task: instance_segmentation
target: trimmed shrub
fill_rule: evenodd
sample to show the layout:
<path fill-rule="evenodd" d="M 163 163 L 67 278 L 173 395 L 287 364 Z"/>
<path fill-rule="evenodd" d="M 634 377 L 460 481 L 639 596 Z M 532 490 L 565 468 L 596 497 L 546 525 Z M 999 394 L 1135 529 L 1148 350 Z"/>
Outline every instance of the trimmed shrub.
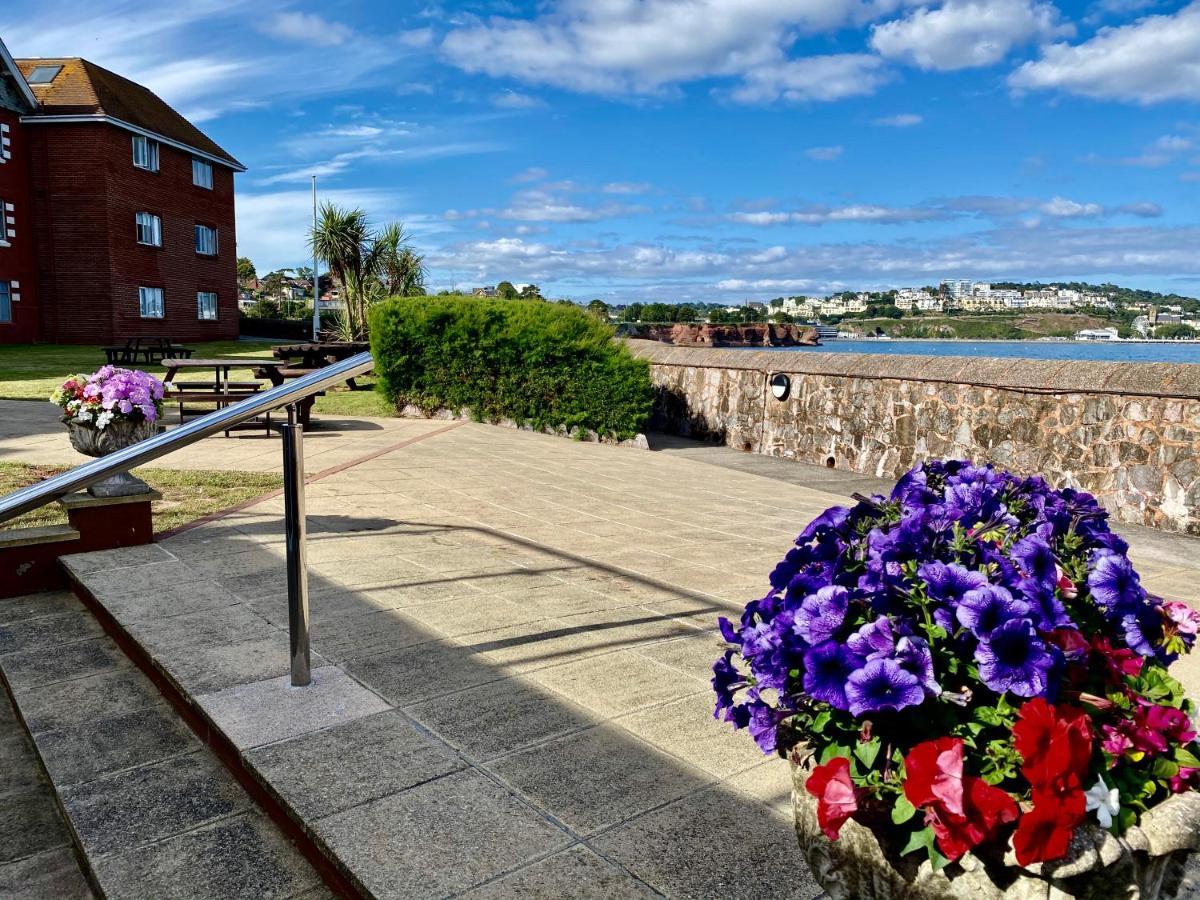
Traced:
<path fill-rule="evenodd" d="M 372 309 L 370 331 L 379 389 L 398 409 L 409 403 L 425 411 L 468 410 L 476 420 L 491 421 L 506 418 L 536 428 L 578 428 L 621 439 L 630 438 L 645 428 L 654 397 L 647 364 L 613 341 L 613 329 L 574 305 L 551 304 L 538 300 L 495 300 L 455 297 L 392 298 Z"/>

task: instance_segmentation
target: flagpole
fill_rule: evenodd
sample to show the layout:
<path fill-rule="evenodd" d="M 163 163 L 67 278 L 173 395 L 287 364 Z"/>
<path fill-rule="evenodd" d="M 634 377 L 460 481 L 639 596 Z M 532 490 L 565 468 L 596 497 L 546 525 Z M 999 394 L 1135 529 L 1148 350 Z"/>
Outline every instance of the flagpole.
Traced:
<path fill-rule="evenodd" d="M 317 211 L 317 189 L 316 185 L 317 177 L 312 175 L 312 192 L 313 214 L 312 224 L 313 248 L 313 301 L 314 305 L 313 314 L 313 341 L 318 341 L 320 333 L 320 322 L 319 301 L 320 297 L 319 286 L 318 256 L 316 247 Z"/>

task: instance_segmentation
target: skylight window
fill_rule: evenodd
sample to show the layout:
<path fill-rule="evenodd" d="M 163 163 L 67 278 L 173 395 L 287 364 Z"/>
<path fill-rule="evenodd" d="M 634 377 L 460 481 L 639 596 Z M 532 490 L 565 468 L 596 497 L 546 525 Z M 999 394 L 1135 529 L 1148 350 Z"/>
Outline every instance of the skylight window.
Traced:
<path fill-rule="evenodd" d="M 38 65 L 32 69 L 26 79 L 27 83 L 31 85 L 44 84 L 50 84 L 62 69 L 63 65 Z"/>

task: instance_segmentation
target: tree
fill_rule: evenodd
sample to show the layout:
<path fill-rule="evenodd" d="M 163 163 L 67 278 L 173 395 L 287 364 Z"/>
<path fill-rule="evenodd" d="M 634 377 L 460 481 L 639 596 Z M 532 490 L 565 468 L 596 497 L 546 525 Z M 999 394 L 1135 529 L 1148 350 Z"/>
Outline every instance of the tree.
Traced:
<path fill-rule="evenodd" d="M 595 299 L 587 305 L 587 310 L 603 320 L 607 320 L 609 315 L 609 305 L 600 299 Z"/>
<path fill-rule="evenodd" d="M 1180 324 L 1167 324 L 1159 326 L 1154 330 L 1154 337 L 1166 339 L 1193 339 L 1200 336 L 1196 330 L 1188 325 L 1179 323 Z"/>
<path fill-rule="evenodd" d="M 628 322 L 640 322 L 644 308 L 643 304 L 634 302 L 627 306 L 622 317 L 623 321 Z"/>
<path fill-rule="evenodd" d="M 407 236 L 400 224 L 391 222 L 378 231 L 373 230 L 365 212 L 360 209 L 344 209 L 326 201 L 321 208 L 317 226 L 310 236 L 310 245 L 316 256 L 325 261 L 333 277 L 341 286 L 345 309 L 338 323 L 339 335 L 346 339 L 363 339 L 367 333 L 367 312 L 372 304 L 394 294 L 409 296 L 424 295 L 425 270 L 422 257 L 409 246 Z"/>
<path fill-rule="evenodd" d="M 532 283 L 524 286 L 520 292 L 520 298 L 525 299 L 543 299 L 540 289 L 537 285 Z"/>
<path fill-rule="evenodd" d="M 699 317 L 697 312 L 691 305 L 683 305 L 676 308 L 677 321 L 687 323 L 696 322 Z"/>
<path fill-rule="evenodd" d="M 237 279 L 239 283 L 243 285 L 247 282 L 256 278 L 256 270 L 254 265 L 248 257 L 238 257 L 236 267 Z"/>
<path fill-rule="evenodd" d="M 519 294 L 514 285 L 509 281 L 501 281 L 496 288 L 496 293 L 498 298 L 508 300 L 518 299 Z"/>

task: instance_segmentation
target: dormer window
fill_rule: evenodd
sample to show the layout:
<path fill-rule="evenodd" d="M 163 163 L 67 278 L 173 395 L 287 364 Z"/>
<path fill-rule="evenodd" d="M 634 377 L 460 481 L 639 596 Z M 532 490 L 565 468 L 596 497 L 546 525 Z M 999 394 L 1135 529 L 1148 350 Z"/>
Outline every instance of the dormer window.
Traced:
<path fill-rule="evenodd" d="M 159 143 L 142 135 L 133 135 L 132 139 L 133 157 L 133 166 L 156 173 L 159 169 Z"/>
<path fill-rule="evenodd" d="M 63 65 L 37 65 L 30 72 L 26 78 L 26 82 L 31 85 L 37 85 L 48 84 L 52 82 L 62 69 Z"/>

